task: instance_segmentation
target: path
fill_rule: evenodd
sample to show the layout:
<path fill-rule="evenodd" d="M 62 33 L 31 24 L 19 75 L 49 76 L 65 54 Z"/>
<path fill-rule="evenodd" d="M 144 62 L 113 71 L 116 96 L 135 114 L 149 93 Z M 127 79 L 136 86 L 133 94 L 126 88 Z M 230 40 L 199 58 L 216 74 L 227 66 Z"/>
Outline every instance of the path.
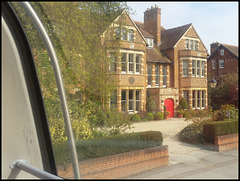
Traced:
<path fill-rule="evenodd" d="M 238 179 L 238 150 L 233 150 L 225 152 L 218 152 L 209 150 L 202 146 L 184 143 L 179 140 L 177 134 L 185 127 L 192 123 L 184 121 L 184 118 L 170 118 L 166 120 L 142 122 L 133 124 L 134 128 L 126 132 L 138 132 L 151 130 L 156 131 L 162 132 L 163 136 L 163 145 L 169 145 L 169 165 L 160 167 L 135 175 L 129 177 L 126 179 L 193 179 Z"/>
<path fill-rule="evenodd" d="M 189 122 L 183 120 L 186 118 L 168 118 L 167 120 L 151 121 L 135 123 L 133 124 L 134 128 L 127 131 L 128 132 L 139 132 L 152 130 L 153 131 L 158 131 L 162 132 L 163 136 L 163 145 L 168 145 L 169 147 L 169 155 L 174 154 L 184 154 L 201 149 L 199 147 L 191 144 L 184 143 L 180 141 L 177 135 L 183 128 L 192 123 L 192 122 L 187 121 Z"/>

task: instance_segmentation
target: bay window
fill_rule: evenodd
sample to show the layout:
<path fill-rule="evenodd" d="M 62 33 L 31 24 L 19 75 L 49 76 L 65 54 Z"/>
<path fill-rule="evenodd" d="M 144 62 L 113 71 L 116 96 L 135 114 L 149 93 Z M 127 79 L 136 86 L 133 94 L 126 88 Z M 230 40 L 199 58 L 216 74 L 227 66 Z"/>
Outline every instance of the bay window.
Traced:
<path fill-rule="evenodd" d="M 152 66 L 150 65 L 147 66 L 148 82 L 148 86 L 152 86 Z"/>
<path fill-rule="evenodd" d="M 142 55 L 138 54 L 136 56 L 136 73 L 140 74 L 141 72 L 141 56 Z"/>
<path fill-rule="evenodd" d="M 163 83 L 163 87 L 166 87 L 167 85 L 167 66 L 165 65 L 162 66 L 162 71 Z"/>
<path fill-rule="evenodd" d="M 160 74 L 159 70 L 160 66 L 159 65 L 155 65 L 155 86 L 159 86 L 160 78 Z"/>
<path fill-rule="evenodd" d="M 183 77 L 188 77 L 188 69 L 189 67 L 188 62 L 189 64 L 188 60 L 183 60 Z"/>

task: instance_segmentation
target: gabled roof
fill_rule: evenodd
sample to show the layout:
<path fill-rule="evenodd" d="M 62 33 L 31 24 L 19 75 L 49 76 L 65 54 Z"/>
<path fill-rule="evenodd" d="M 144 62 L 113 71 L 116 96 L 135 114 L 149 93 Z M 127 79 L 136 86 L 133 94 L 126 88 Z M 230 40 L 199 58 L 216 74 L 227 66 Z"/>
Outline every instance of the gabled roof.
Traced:
<path fill-rule="evenodd" d="M 154 47 L 152 48 L 146 48 L 146 60 L 147 62 L 156 63 L 172 63 L 170 59 L 169 59 L 161 53 L 157 45 L 157 44 L 154 43 Z"/>
<path fill-rule="evenodd" d="M 120 17 L 121 16 L 125 13 L 132 23 L 137 30 L 140 35 L 145 43 L 147 44 L 147 43 L 142 33 L 139 29 L 137 25 L 135 23 L 131 18 L 129 15 L 129 14 L 126 9 L 121 10 L 123 11 L 119 11 L 118 17 L 117 15 L 111 24 L 108 28 L 110 28 L 114 22 L 116 22 Z M 106 33 L 107 29 L 105 29 L 105 30 L 102 34 L 104 35 Z"/>
<path fill-rule="evenodd" d="M 149 33 L 148 32 L 144 30 L 144 24 L 142 22 L 134 21 L 134 22 L 138 27 L 141 32 L 145 38 L 154 38 L 154 36 Z"/>
<path fill-rule="evenodd" d="M 222 44 L 222 46 L 223 46 L 227 49 L 233 54 L 238 57 L 238 46 L 229 45 L 225 44 Z"/>
<path fill-rule="evenodd" d="M 228 50 L 232 55 L 237 57 L 238 59 L 238 46 L 229 45 L 225 44 L 220 44 L 216 50 L 212 53 L 208 59 L 211 59 L 220 49 L 224 48 Z"/>
<path fill-rule="evenodd" d="M 167 29 L 163 31 L 161 31 L 161 42 L 160 49 L 162 50 L 169 49 L 173 48 L 186 32 L 190 27 L 193 24 L 192 23 L 178 27 L 170 29 Z"/>

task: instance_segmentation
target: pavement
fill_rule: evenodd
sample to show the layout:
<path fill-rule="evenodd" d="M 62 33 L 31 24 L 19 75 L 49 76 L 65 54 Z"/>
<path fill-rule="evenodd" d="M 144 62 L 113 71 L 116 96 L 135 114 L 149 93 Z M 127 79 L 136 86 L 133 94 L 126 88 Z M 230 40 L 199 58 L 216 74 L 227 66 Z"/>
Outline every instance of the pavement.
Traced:
<path fill-rule="evenodd" d="M 161 131 L 163 135 L 163 145 L 168 145 L 169 153 L 169 166 L 163 166 L 134 175 L 127 178 L 128 179 L 239 179 L 238 170 L 238 161 L 239 163 L 238 154 L 238 150 L 233 150 L 229 151 L 221 152 L 210 150 L 207 146 L 190 144 L 181 142 L 178 137 L 178 133 L 185 127 L 193 122 L 188 122 L 184 121 L 184 118 L 168 118 L 167 120 L 151 121 L 135 123 L 133 124 L 134 128 L 126 131 L 129 132 L 137 132 L 151 130 L 157 131 Z"/>

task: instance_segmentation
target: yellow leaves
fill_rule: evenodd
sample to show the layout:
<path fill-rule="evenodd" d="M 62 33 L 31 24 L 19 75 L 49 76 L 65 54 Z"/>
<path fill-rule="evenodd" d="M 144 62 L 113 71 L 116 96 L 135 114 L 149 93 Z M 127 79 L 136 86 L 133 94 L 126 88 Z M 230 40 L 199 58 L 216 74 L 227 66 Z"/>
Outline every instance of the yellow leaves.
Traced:
<path fill-rule="evenodd" d="M 53 144 L 67 141 L 66 131 L 64 121 L 63 119 L 57 119 L 55 120 L 50 120 L 49 122 L 50 131 Z M 83 120 L 72 120 L 72 126 L 74 134 L 75 140 L 80 140 L 92 138 L 92 133 L 90 125 L 88 122 L 88 120 L 84 118 Z"/>

